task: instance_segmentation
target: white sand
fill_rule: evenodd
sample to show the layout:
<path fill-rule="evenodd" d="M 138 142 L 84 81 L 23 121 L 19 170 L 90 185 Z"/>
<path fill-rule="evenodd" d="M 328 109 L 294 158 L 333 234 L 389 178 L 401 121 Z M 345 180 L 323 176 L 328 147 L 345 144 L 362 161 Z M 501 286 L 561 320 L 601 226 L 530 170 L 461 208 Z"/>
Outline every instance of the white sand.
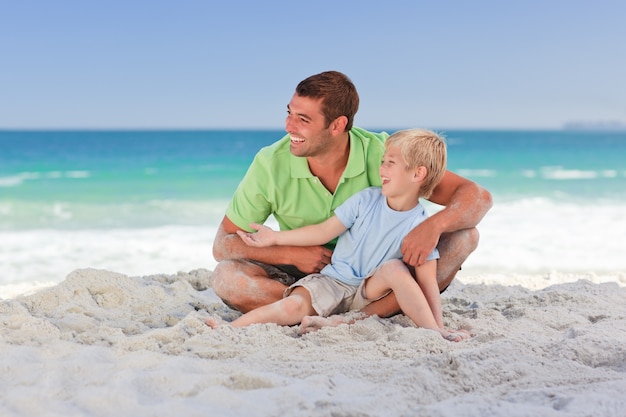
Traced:
<path fill-rule="evenodd" d="M 259 324 L 245 329 L 221 328 L 213 331 L 202 323 L 209 312 L 230 320 L 239 315 L 225 307 L 211 291 L 210 271 L 200 270 L 169 276 L 130 277 L 108 271 L 85 269 L 72 272 L 63 283 L 28 295 L 0 301 L 0 416 L 477 416 L 626 416 L 626 284 L 623 274 L 613 277 L 615 282 L 604 283 L 592 275 L 553 274 L 545 276 L 488 278 L 461 274 L 443 297 L 445 325 L 471 328 L 476 337 L 461 343 L 447 342 L 436 333 L 415 327 L 404 315 L 385 320 L 371 318 L 358 323 L 298 336 L 295 328 Z"/>

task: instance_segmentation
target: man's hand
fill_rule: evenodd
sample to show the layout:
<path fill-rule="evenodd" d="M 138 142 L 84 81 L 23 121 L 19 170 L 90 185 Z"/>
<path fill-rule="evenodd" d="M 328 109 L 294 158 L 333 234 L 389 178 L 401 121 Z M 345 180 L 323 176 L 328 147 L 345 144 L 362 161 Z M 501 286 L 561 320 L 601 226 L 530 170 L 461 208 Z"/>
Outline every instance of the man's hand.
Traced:
<path fill-rule="evenodd" d="M 287 247 L 282 247 L 290 252 L 288 256 L 291 261 L 290 263 L 297 267 L 301 271 L 306 274 L 317 273 L 331 262 L 332 251 L 324 246 L 307 246 L 303 247 L 289 246 Z"/>

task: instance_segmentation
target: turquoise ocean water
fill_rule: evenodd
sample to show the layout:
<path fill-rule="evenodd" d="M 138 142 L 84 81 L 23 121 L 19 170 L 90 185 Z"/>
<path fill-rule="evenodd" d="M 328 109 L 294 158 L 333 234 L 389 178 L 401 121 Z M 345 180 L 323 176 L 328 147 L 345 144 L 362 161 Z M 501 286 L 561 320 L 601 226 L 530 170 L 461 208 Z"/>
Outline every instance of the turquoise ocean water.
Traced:
<path fill-rule="evenodd" d="M 211 254 L 212 238 L 230 197 L 258 149 L 284 136 L 282 131 L 0 131 L 0 244 L 1 286 L 17 286 L 61 281 L 72 270 L 83 267 L 103 268 L 129 274 L 171 273 L 198 268 L 212 268 L 215 264 Z M 495 206 L 481 224 L 482 241 L 478 251 L 467 262 L 466 269 L 480 271 L 514 271 L 541 272 L 557 270 L 570 271 L 626 271 L 624 244 L 626 233 L 626 132 L 576 131 L 443 131 L 449 146 L 449 169 L 480 183 L 494 194 Z M 431 212 L 440 209 L 435 206 L 428 206 Z"/>

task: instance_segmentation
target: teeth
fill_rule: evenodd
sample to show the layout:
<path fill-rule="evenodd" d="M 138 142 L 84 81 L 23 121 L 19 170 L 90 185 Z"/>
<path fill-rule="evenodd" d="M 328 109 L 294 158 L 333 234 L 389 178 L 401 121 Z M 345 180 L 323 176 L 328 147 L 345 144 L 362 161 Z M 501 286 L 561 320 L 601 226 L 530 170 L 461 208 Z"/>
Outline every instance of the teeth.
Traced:
<path fill-rule="evenodd" d="M 301 143 L 305 141 L 304 139 L 291 136 L 290 138 L 292 142 Z"/>

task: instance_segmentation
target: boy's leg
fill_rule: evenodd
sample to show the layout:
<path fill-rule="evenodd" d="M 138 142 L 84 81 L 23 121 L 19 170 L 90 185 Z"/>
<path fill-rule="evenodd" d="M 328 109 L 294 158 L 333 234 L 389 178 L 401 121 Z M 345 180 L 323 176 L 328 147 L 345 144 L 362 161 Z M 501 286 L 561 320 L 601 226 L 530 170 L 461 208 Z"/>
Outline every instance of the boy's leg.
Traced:
<path fill-rule="evenodd" d="M 401 312 L 396 298 L 389 285 L 381 278 L 381 274 L 393 273 L 393 271 L 385 272 L 380 269 L 390 269 L 390 266 L 385 264 L 391 262 L 392 267 L 397 261 L 397 267 L 406 266 L 402 261 L 398 260 L 389 261 L 376 270 L 372 276 L 365 279 L 361 286 L 367 286 L 369 292 L 366 296 L 366 299 L 360 294 L 361 288 L 358 289 L 354 300 L 350 309 L 351 313 L 340 315 L 334 315 L 327 317 L 312 316 L 303 318 L 299 332 L 302 334 L 318 330 L 324 327 L 335 327 L 341 324 L 352 324 L 357 320 L 364 319 L 373 315 L 377 315 L 380 317 L 388 317 Z M 371 302 L 368 300 L 376 300 Z"/>
<path fill-rule="evenodd" d="M 256 323 L 275 323 L 279 325 L 294 325 L 300 323 L 303 317 L 316 313 L 312 306 L 310 294 L 306 288 L 298 286 L 286 297 L 271 304 L 260 307 L 249 312 L 241 316 L 230 324 L 235 327 L 242 327 Z"/>
<path fill-rule="evenodd" d="M 467 258 L 477 247 L 479 238 L 479 234 L 476 228 L 459 230 L 458 231 L 441 235 L 439 242 L 437 246 L 441 257 L 437 262 L 437 281 L 440 292 L 444 292 L 454 279 L 462 264 Z M 386 296 L 369 304 L 361 310 L 366 316 L 377 315 L 380 317 L 390 317 L 397 314 L 401 311 L 396 295 L 392 292 Z M 415 278 L 415 272 L 413 266 L 408 266 L 414 278 Z"/>
<path fill-rule="evenodd" d="M 303 318 L 299 330 L 299 334 L 305 334 L 319 330 L 324 327 L 336 327 L 342 324 L 353 324 L 358 320 L 364 319 L 368 317 L 364 312 L 348 312 L 348 313 L 333 315 L 327 317 L 317 316 L 307 316 Z"/>
<path fill-rule="evenodd" d="M 364 283 L 364 294 L 367 299 L 376 299 L 386 294 L 390 289 L 395 295 L 398 303 L 402 311 L 418 326 L 438 330 L 440 329 L 431 310 L 428 302 L 423 292 L 409 271 L 406 265 L 400 260 L 393 260 L 385 263 Z M 434 262 L 432 267 L 435 268 Z"/>

